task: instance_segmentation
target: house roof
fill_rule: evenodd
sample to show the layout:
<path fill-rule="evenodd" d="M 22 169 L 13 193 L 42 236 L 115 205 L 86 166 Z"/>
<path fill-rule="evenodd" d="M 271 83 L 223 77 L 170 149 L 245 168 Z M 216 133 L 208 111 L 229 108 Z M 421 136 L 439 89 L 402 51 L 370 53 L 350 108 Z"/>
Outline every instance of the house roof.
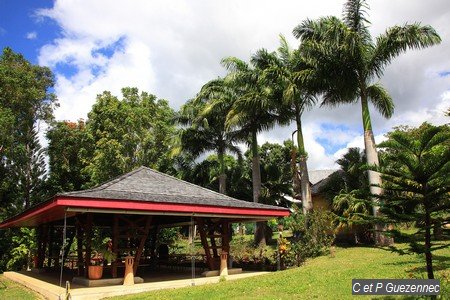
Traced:
<path fill-rule="evenodd" d="M 329 169 L 326 169 L 322 170 L 316 170 L 310 171 L 308 172 L 310 184 L 314 185 L 326 178 L 336 171 L 336 170 Z"/>
<path fill-rule="evenodd" d="M 285 210 L 285 208 L 273 206 L 240 200 L 219 193 L 165 174 L 146 167 L 141 167 L 137 169 L 105 183 L 97 187 L 91 189 L 60 194 L 59 196 L 102 199 L 129 200 L 148 202 L 173 203 L 182 204 L 194 204 L 229 207 L 244 208 L 257 208 L 266 209 Z"/>
<path fill-rule="evenodd" d="M 263 218 L 285 216 L 289 215 L 289 211 L 285 208 L 240 200 L 215 192 L 145 167 L 141 167 L 137 169 L 91 189 L 64 193 L 56 195 L 53 199 L 43 203 L 1 223 L 0 228 L 8 227 L 31 226 L 64 218 L 64 213 L 79 211 L 98 211 L 115 213 L 124 212 L 149 213 L 173 215 L 178 214 L 192 215 L 227 216 L 241 216 Z"/>
<path fill-rule="evenodd" d="M 318 170 L 310 171 L 308 175 L 309 175 L 309 180 L 311 184 L 311 193 L 314 194 L 318 194 L 320 190 L 320 189 L 327 181 L 330 175 L 337 171 L 338 170 L 326 169 L 324 170 Z"/>

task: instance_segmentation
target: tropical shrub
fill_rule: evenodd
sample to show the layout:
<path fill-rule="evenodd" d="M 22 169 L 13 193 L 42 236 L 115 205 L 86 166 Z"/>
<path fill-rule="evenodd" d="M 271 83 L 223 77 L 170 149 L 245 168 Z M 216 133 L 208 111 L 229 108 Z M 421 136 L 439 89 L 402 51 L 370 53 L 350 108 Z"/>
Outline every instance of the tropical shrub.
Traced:
<path fill-rule="evenodd" d="M 290 216 L 285 219 L 285 224 L 287 228 L 291 230 L 293 235 L 290 239 L 290 244 L 287 248 L 285 259 L 285 264 L 288 266 L 299 266 L 308 258 L 319 256 L 329 253 L 329 250 L 335 238 L 333 222 L 335 217 L 333 213 L 328 211 L 313 211 L 307 214 L 302 214 L 300 209 L 294 205 L 294 211 Z"/>

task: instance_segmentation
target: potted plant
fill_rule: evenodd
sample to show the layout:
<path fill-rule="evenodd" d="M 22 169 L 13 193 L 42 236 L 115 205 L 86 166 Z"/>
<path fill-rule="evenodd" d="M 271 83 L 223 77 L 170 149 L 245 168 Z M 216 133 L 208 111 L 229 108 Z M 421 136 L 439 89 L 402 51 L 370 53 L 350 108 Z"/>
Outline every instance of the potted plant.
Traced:
<path fill-rule="evenodd" d="M 99 251 L 95 250 L 91 253 L 93 254 L 90 261 L 90 265 L 88 269 L 88 278 L 94 280 L 102 278 L 103 272 L 103 268 L 105 264 L 105 262 L 109 264 L 111 264 L 112 261 L 116 260 L 116 254 L 112 252 L 112 245 L 110 241 L 108 241 L 105 247 Z"/>
<path fill-rule="evenodd" d="M 91 257 L 90 264 L 88 268 L 88 275 L 89 279 L 94 280 L 99 279 L 102 277 L 103 273 L 103 263 L 104 259 L 102 255 L 97 251 L 93 250 L 93 256 Z"/>

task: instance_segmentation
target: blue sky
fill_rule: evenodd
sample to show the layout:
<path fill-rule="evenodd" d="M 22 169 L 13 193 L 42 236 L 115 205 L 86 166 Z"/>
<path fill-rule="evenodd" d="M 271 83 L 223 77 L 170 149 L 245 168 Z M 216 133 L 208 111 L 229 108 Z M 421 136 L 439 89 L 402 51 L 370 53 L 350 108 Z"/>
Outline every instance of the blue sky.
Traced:
<path fill-rule="evenodd" d="M 0 0 L 0 47 L 8 46 L 21 53 L 31 62 L 50 67 L 54 73 L 56 82 L 54 89 L 61 105 L 54 113 L 58 120 L 75 120 L 86 117 L 97 95 L 106 89 L 119 96 L 121 87 L 134 86 L 168 100 L 175 110 L 196 94 L 204 83 L 226 73 L 219 61 L 224 57 L 233 55 L 247 61 L 253 52 L 263 47 L 272 51 L 278 48 L 278 34 L 284 34 L 293 48 L 299 43 L 292 35 L 292 29 L 304 19 L 330 15 L 341 16 L 343 1 L 315 0 L 288 0 L 278 3 L 267 0 L 230 0 L 224 1 L 192 0 L 133 0 L 78 0 L 48 1 Z M 450 2 L 446 0 L 371 0 L 368 19 L 372 22 L 370 30 L 374 37 L 385 31 L 386 27 L 417 21 L 431 25 L 438 31 L 443 41 L 440 45 L 425 50 L 409 51 L 393 61 L 382 78 L 376 80 L 385 86 L 394 100 L 396 108 L 393 118 L 386 120 L 372 110 L 372 117 L 376 139 L 381 140 L 385 132 L 400 124 L 416 126 L 426 121 L 438 124 L 448 122 L 443 113 L 450 105 Z M 363 147 L 360 106 L 346 105 L 334 109 L 316 107 L 304 114 L 303 129 L 311 170 L 335 167 L 334 162 L 350 147 Z M 260 134 L 259 140 L 280 143 L 289 138 L 294 129 L 292 125 Z"/>
<path fill-rule="evenodd" d="M 6 46 L 12 47 L 14 51 L 22 53 L 28 60 L 34 63 L 38 63 L 39 49 L 46 44 L 52 42 L 59 34 L 59 27 L 56 22 L 51 20 L 37 17 L 35 13 L 37 9 L 44 8 L 51 8 L 54 1 L 41 1 L 9 0 L 0 0 L 0 45 L 3 49 Z"/>

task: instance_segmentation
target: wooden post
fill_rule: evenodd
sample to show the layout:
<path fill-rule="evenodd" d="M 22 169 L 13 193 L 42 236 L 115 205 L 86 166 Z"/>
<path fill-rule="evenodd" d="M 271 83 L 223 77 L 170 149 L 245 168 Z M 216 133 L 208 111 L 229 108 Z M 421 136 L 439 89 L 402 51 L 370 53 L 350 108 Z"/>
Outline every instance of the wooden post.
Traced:
<path fill-rule="evenodd" d="M 63 267 L 69 256 L 70 250 L 72 246 L 76 234 L 75 230 L 69 229 L 71 230 L 67 230 L 67 235 L 69 239 L 69 241 L 67 245 L 66 246 L 64 258 L 64 260 L 62 261 Z M 73 269 L 73 261 L 71 264 L 71 269 Z"/>
<path fill-rule="evenodd" d="M 83 273 L 84 273 L 83 250 L 83 240 L 84 242 L 83 236 L 83 232 L 82 219 L 81 215 L 77 215 L 75 219 L 76 230 L 77 242 L 77 264 L 78 268 L 77 269 L 77 273 L 79 276 Z"/>
<path fill-rule="evenodd" d="M 222 251 L 226 251 L 228 254 L 230 251 L 230 225 L 229 223 L 224 221 L 223 223 L 222 221 Z"/>
<path fill-rule="evenodd" d="M 149 232 L 151 224 L 152 218 L 152 216 L 147 216 L 145 225 L 144 230 L 142 233 L 142 234 L 139 246 L 137 250 L 136 255 L 134 260 L 133 273 L 135 275 L 137 271 L 137 269 L 140 263 L 140 259 L 142 254 L 146 239 L 147 239 Z"/>
<path fill-rule="evenodd" d="M 227 276 L 228 274 L 228 254 L 227 252 L 222 250 L 221 254 L 220 263 L 220 268 L 219 275 L 222 276 Z"/>
<path fill-rule="evenodd" d="M 92 221 L 93 217 L 92 213 L 87 213 L 86 223 L 85 228 L 85 235 L 84 233 L 85 239 L 85 250 L 86 248 L 85 255 L 85 267 L 84 274 L 85 272 L 85 277 L 88 278 L 88 269 L 90 264 L 91 254 L 92 233 Z"/>
<path fill-rule="evenodd" d="M 118 217 L 115 213 L 113 219 L 113 228 L 112 247 L 112 252 L 116 255 L 116 259 L 112 262 L 111 266 L 112 270 L 112 276 L 113 278 L 117 278 L 117 261 L 119 258 L 118 248 L 119 236 L 119 221 Z"/>
<path fill-rule="evenodd" d="M 125 270 L 124 281 L 123 285 L 128 285 L 126 286 L 133 285 L 134 285 L 134 275 L 133 271 L 134 267 L 134 259 L 132 256 L 129 256 L 125 257 Z"/>
<path fill-rule="evenodd" d="M 43 235 L 44 237 L 43 230 L 43 225 L 39 225 L 37 228 L 37 258 L 36 265 L 35 265 L 32 267 L 38 268 L 42 268 L 43 260 L 44 260 L 43 249 Z"/>
<path fill-rule="evenodd" d="M 48 254 L 47 267 L 50 268 L 51 268 L 51 265 L 53 253 L 53 243 L 54 229 L 53 225 L 50 225 L 48 228 Z"/>

